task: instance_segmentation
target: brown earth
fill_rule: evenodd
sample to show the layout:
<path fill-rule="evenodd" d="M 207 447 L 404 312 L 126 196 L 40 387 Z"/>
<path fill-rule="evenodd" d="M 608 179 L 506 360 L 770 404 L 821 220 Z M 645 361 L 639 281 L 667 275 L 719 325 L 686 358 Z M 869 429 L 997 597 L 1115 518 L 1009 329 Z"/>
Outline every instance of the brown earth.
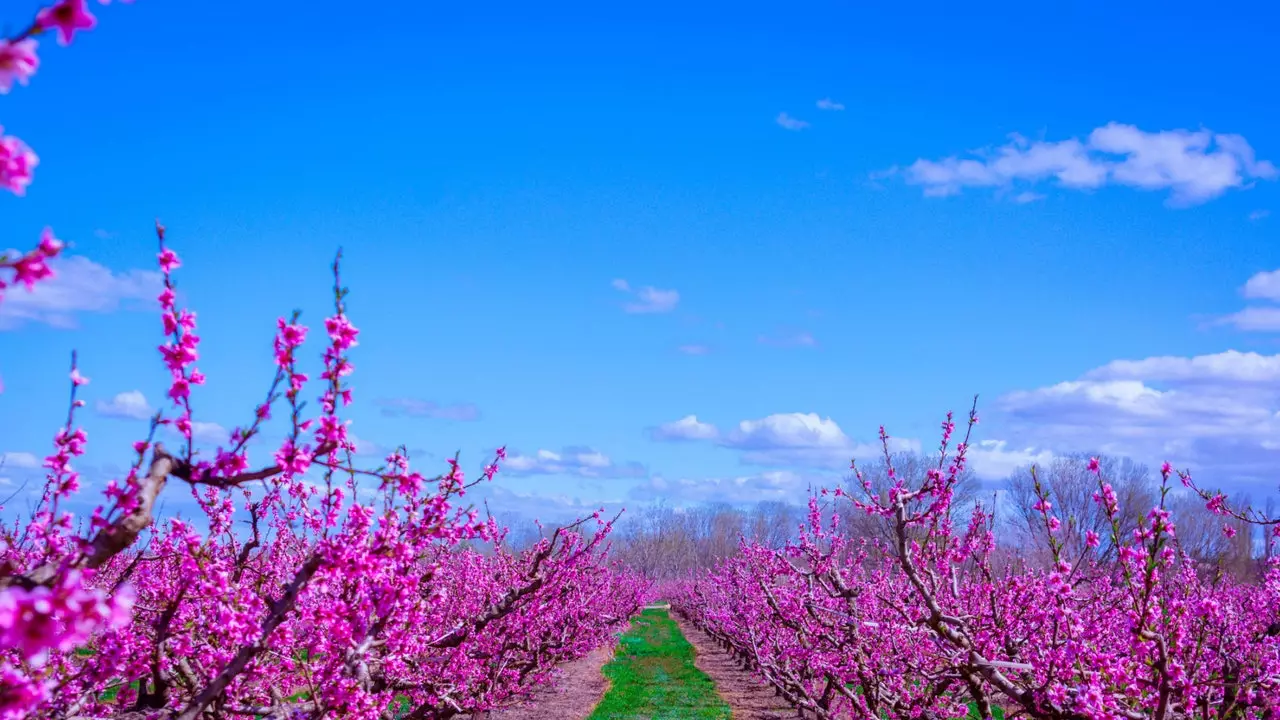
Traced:
<path fill-rule="evenodd" d="M 797 710 L 775 694 L 773 689 L 752 672 L 742 669 L 728 652 L 724 651 L 707 635 L 673 613 L 672 618 L 695 650 L 695 665 L 713 680 L 719 694 L 731 708 L 733 720 L 789 720 L 797 718 Z"/>
<path fill-rule="evenodd" d="M 558 670 L 555 682 L 536 689 L 532 698 L 520 705 L 493 711 L 486 716 L 493 720 L 585 720 L 607 691 L 609 683 L 602 673 L 602 668 L 612 657 L 613 651 L 611 647 L 603 647 L 574 662 L 568 663 Z"/>

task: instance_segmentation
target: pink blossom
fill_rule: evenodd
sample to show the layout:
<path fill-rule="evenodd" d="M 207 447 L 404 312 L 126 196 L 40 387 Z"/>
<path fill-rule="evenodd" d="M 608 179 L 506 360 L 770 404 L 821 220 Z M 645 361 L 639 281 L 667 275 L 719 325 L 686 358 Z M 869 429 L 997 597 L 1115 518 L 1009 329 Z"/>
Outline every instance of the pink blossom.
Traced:
<path fill-rule="evenodd" d="M 57 29 L 59 36 L 59 43 L 64 46 L 69 45 L 72 41 L 74 34 L 80 30 L 89 30 L 96 26 L 96 18 L 88 12 L 85 0 L 60 0 L 55 5 L 40 10 L 36 18 L 37 26 L 45 30 Z"/>
<path fill-rule="evenodd" d="M 34 168 L 38 163 L 38 157 L 23 142 L 15 137 L 2 135 L 4 127 L 0 127 L 0 187 L 8 190 L 19 196 L 25 195 L 26 188 L 32 180 Z"/>
<path fill-rule="evenodd" d="M 11 89 L 14 82 L 24 86 L 28 84 L 28 80 L 36 71 L 39 65 L 39 59 L 36 53 L 37 40 L 28 38 L 15 43 L 7 40 L 0 40 L 0 94 L 7 94 Z"/>

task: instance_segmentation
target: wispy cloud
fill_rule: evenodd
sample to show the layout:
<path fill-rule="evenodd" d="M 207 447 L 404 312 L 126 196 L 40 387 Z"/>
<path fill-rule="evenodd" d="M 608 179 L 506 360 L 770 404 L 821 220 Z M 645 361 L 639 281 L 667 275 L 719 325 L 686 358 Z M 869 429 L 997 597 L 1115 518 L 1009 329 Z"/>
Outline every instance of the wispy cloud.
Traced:
<path fill-rule="evenodd" d="M 222 425 L 216 422 L 192 421 L 192 440 L 197 443 L 212 445 L 227 444 L 230 440 L 230 431 Z M 175 442 L 185 443 L 185 440 L 172 424 L 163 425 L 164 432 L 174 438 Z"/>
<path fill-rule="evenodd" d="M 816 347 L 818 343 L 810 332 L 801 330 L 782 330 L 772 335 L 759 335 L 757 341 L 761 344 L 779 347 Z"/>
<path fill-rule="evenodd" d="M 699 344 L 689 344 L 679 346 L 678 349 L 681 353 L 698 356 L 705 355 L 710 353 L 710 346 Z"/>
<path fill-rule="evenodd" d="M 634 300 L 623 305 L 623 310 L 630 314 L 664 313 L 670 312 L 677 307 L 680 297 L 679 292 L 675 290 L 664 290 L 649 286 L 634 288 L 624 279 L 614 279 L 611 284 L 616 290 L 632 295 Z"/>
<path fill-rule="evenodd" d="M 1264 209 L 1258 209 L 1249 213 L 1248 218 L 1250 221 L 1257 222 L 1269 217 L 1271 213 L 1270 210 Z"/>
<path fill-rule="evenodd" d="M 390 448 L 373 441 L 357 436 L 354 433 L 348 432 L 347 438 L 355 447 L 354 454 L 364 456 L 373 456 L 384 457 L 390 453 Z"/>
<path fill-rule="evenodd" d="M 26 469 L 37 468 L 41 466 L 41 460 L 31 453 L 23 452 L 5 452 L 0 454 L 0 466 L 4 467 L 8 469 L 19 468 Z"/>
<path fill-rule="evenodd" d="M 764 501 L 787 502 L 798 506 L 807 500 L 809 487 L 837 486 L 840 477 L 833 475 L 802 474 L 789 470 L 768 470 L 757 474 L 724 478 L 668 479 L 657 475 L 631 489 L 630 497 L 642 501 L 665 499 L 685 503 L 704 503 L 709 502 L 739 504 L 757 503 Z"/>
<path fill-rule="evenodd" d="M 112 313 L 124 305 L 132 302 L 153 300 L 162 290 L 162 279 L 157 271 L 133 270 L 117 273 L 82 256 L 73 256 L 55 260 L 50 264 L 55 276 L 38 284 L 29 293 L 24 287 L 9 292 L 0 306 L 0 330 L 17 328 L 27 321 L 47 324 L 63 328 L 76 327 L 75 315 L 82 312 Z"/>
<path fill-rule="evenodd" d="M 1273 332 L 1280 331 L 1280 307 L 1272 306 L 1247 306 L 1239 311 L 1210 321 L 1207 325 L 1227 325 L 1246 332 Z M 1280 303 L 1280 269 L 1275 270 L 1259 272 L 1250 277 L 1239 291 L 1245 299 L 1267 301 Z"/>
<path fill-rule="evenodd" d="M 124 419 L 144 420 L 151 416 L 153 411 L 142 392 L 137 390 L 118 393 L 109 401 L 99 400 L 96 404 L 97 413 L 105 417 Z"/>
<path fill-rule="evenodd" d="M 824 98 L 816 101 L 816 107 L 822 110 L 835 111 L 841 111 L 845 109 L 845 105 L 830 98 Z"/>
<path fill-rule="evenodd" d="M 410 398 L 385 398 L 374 401 L 381 407 L 381 415 L 389 417 L 412 417 L 462 421 L 474 421 L 480 419 L 480 412 L 474 404 L 468 403 L 463 403 L 448 405 L 441 405 L 432 401 Z"/>
<path fill-rule="evenodd" d="M 925 196 L 938 197 L 958 194 L 965 188 L 993 188 L 1007 190 L 1052 180 L 1065 189 L 1092 190 L 1110 184 L 1150 191 L 1168 191 L 1170 206 L 1186 206 L 1207 202 L 1232 189 L 1243 188 L 1260 179 L 1275 179 L 1278 170 L 1271 162 L 1257 159 L 1253 148 L 1242 136 L 1201 130 L 1144 131 L 1134 126 L 1113 122 L 1093 130 L 1085 140 L 1033 141 L 1015 133 L 1006 145 L 973 151 L 966 157 L 951 156 L 937 160 L 919 159 L 905 168 L 890 170 L 891 174 L 901 174 L 909 184 L 923 186 Z"/>
<path fill-rule="evenodd" d="M 809 127 L 810 123 L 793 117 L 785 112 L 781 112 L 776 118 L 776 123 L 787 130 L 796 131 L 802 130 Z"/>
<path fill-rule="evenodd" d="M 1246 307 L 1241 310 L 1218 319 L 1214 324 L 1229 325 L 1239 330 L 1247 332 L 1275 332 L 1280 331 L 1280 307 Z"/>

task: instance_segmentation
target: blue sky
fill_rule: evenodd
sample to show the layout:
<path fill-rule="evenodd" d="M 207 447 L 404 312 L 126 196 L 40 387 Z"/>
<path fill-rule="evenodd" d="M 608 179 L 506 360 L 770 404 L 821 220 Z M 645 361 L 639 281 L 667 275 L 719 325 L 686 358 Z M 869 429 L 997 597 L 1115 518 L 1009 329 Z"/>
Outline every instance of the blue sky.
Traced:
<path fill-rule="evenodd" d="M 33 146 L 42 161 L 26 198 L 0 197 L 4 246 L 31 247 L 46 223 L 74 245 L 57 285 L 0 303 L 0 453 L 10 454 L 0 474 L 15 485 L 30 476 L 65 411 L 67 355 L 77 347 L 87 376 L 90 485 L 103 482 L 146 428 L 136 408 L 159 406 L 165 375 L 157 354 L 152 218 L 161 217 L 186 264 L 176 276 L 183 300 L 198 312 L 208 386 L 196 395 L 197 419 L 228 429 L 244 421 L 267 387 L 274 320 L 297 306 L 314 328 L 325 314 L 332 254 L 344 246 L 351 318 L 360 328 L 352 431 L 373 450 L 403 442 L 442 457 L 458 449 L 474 468 L 500 443 L 519 456 L 492 493 L 495 504 L 541 515 L 598 503 L 798 498 L 810 482 L 830 482 L 886 423 L 892 435 L 933 446 L 942 414 L 982 393 L 978 470 L 993 481 L 1017 463 L 1088 448 L 1187 465 L 1208 482 L 1262 496 L 1275 491 L 1280 450 L 1280 278 L 1275 216 L 1280 205 L 1277 64 L 1267 32 L 1277 17 L 1261 3 L 1200 6 L 1141 3 L 1062 10 L 992 2 L 979 12 L 931 2 L 889 10 L 838 3 L 649 3 L 607 8 L 585 3 L 385 3 L 363 18 L 349 4 L 139 3 L 95 8 L 101 24 L 64 49 L 42 40 L 40 74 L 3 98 L 1 125 Z"/>

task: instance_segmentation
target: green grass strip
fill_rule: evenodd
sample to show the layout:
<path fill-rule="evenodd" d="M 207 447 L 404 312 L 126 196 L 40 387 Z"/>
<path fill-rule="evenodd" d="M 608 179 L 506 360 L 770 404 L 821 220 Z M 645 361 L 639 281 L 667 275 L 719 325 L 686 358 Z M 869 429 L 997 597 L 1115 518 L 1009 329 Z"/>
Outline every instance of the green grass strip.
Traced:
<path fill-rule="evenodd" d="M 728 720 L 731 716 L 730 708 L 717 694 L 713 681 L 694 665 L 694 650 L 666 610 L 647 609 L 634 619 L 630 628 L 622 637 L 615 658 L 602 669 L 612 686 L 588 720 Z"/>

